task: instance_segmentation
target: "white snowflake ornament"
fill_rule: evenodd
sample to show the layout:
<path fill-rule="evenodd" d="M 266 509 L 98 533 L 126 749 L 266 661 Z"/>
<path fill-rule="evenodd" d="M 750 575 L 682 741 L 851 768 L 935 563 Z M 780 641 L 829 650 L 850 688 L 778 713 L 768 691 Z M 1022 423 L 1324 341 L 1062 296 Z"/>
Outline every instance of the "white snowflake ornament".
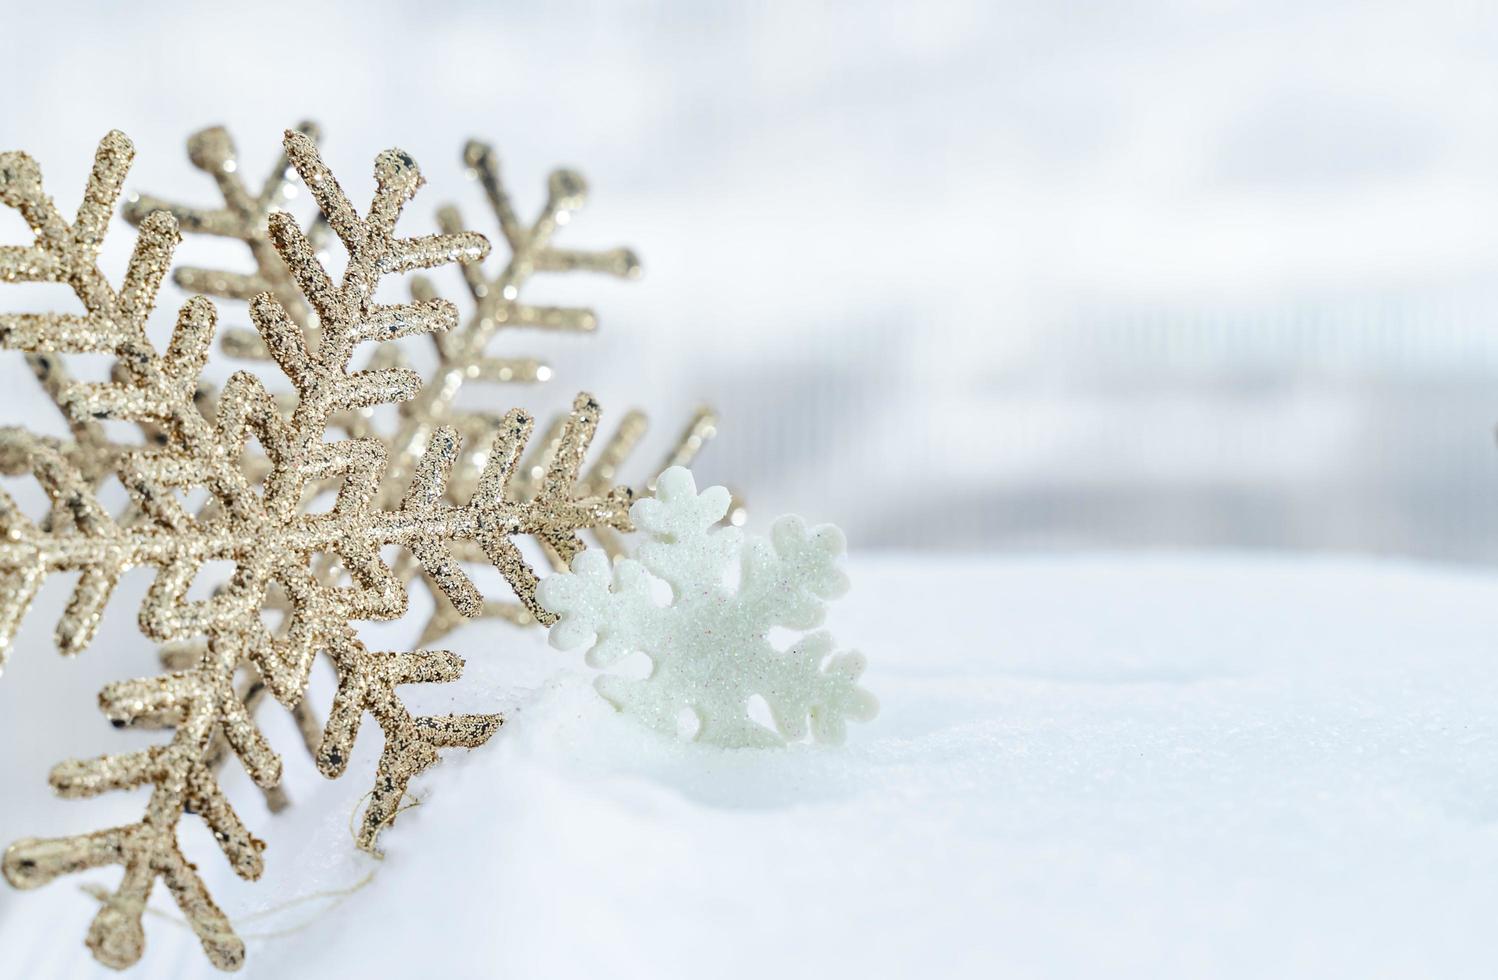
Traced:
<path fill-rule="evenodd" d="M 833 653 L 833 639 L 827 631 L 810 632 L 782 652 L 767 637 L 776 626 L 804 632 L 823 623 L 827 601 L 845 594 L 849 583 L 838 562 L 845 550 L 845 536 L 832 524 L 809 528 L 796 516 L 783 516 L 773 524 L 769 538 L 747 537 L 736 527 L 715 527 L 730 507 L 726 488 L 713 486 L 699 494 L 690 470 L 673 466 L 658 477 L 656 496 L 635 502 L 629 515 L 649 540 L 638 548 L 638 559 L 621 558 L 612 566 L 602 551 L 587 550 L 574 557 L 570 573 L 555 573 L 539 583 L 539 603 L 561 617 L 548 634 L 552 646 L 566 651 L 590 644 L 586 659 L 591 666 L 607 667 L 635 652 L 646 654 L 654 667 L 643 680 L 607 673 L 595 681 L 599 693 L 618 708 L 669 734 L 676 734 L 684 708 L 697 716 L 696 740 L 729 747 L 773 746 L 803 738 L 809 732 L 819 742 L 842 743 L 847 720 L 870 721 L 878 711 L 876 698 L 856 684 L 866 664 L 857 652 Z M 774 731 L 750 716 L 750 699 L 757 694 L 768 704 Z M 653 577 L 670 585 L 671 600 L 663 606 L 652 593 Z M 740 581 L 731 585 L 728 574 L 736 563 Z"/>

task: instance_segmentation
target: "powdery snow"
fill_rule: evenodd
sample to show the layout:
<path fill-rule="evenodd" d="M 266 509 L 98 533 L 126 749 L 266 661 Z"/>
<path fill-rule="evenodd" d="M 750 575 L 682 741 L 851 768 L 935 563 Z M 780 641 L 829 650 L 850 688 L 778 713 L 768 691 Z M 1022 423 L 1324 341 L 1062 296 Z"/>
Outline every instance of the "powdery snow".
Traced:
<path fill-rule="evenodd" d="M 1498 577 L 1399 564 L 1221 555 L 981 559 L 854 556 L 851 595 L 834 607 L 829 626 L 869 655 L 864 682 L 884 706 L 875 722 L 851 729 L 847 746 L 728 751 L 666 739 L 615 713 L 541 634 L 471 628 L 453 641 L 471 663 L 464 690 L 435 703 L 508 708 L 509 724 L 487 748 L 449 758 L 415 785 L 422 802 L 381 838 L 388 857 L 379 864 L 352 849 L 347 818 L 379 745 L 364 739 L 344 781 L 320 782 L 305 759 L 287 753 L 294 810 L 270 819 L 241 778 L 228 783 L 253 829 L 271 841 L 264 883 L 235 884 L 208 840 L 185 840 L 230 915 L 249 934 L 313 924 L 277 938 L 251 939 L 245 976 L 640 977 L 1278 977 L 1491 977 L 1498 952 L 1498 722 Z M 0 891 L 0 977 L 108 977 L 81 946 L 92 905 L 71 878 L 30 894 Z M 6 812 L 6 838 L 133 819 L 139 799 L 41 803 L 30 796 Z M 140 976 L 213 976 L 186 930 L 150 916 Z M 0 744 L 0 777 L 37 770 L 47 727 L 78 723 L 56 706 L 33 715 L 28 742 Z M 375 866 L 373 882 L 328 911 L 324 899 L 246 922 L 256 911 L 362 879 Z M 9 677 L 0 686 L 0 714 L 25 708 Z M 17 660 L 47 655 L 41 630 Z M 101 720 L 96 749 L 118 743 Z"/>

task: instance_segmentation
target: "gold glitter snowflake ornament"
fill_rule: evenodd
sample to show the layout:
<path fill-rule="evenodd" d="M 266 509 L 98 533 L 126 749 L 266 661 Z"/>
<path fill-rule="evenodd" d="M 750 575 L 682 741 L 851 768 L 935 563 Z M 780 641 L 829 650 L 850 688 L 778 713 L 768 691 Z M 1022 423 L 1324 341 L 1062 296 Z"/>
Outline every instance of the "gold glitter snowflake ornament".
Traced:
<path fill-rule="evenodd" d="M 454 329 L 432 335 L 437 361 L 418 395 L 398 405 L 399 421 L 392 432 L 378 432 L 369 408 L 337 415 L 337 426 L 353 437 L 383 438 L 390 452 L 378 500 L 382 507 L 399 502 L 435 428 L 449 424 L 463 435 L 466 448 L 455 464 L 448 496 L 463 500 L 478 478 L 494 435 L 505 424 L 502 415 L 458 409 L 459 391 L 472 384 L 508 385 L 544 382 L 555 376 L 552 367 L 533 357 L 498 356 L 492 348 L 514 329 L 591 334 L 599 322 L 591 308 L 526 303 L 521 294 L 536 275 L 581 272 L 633 279 L 640 275 L 640 262 L 632 250 L 620 247 L 597 251 L 559 248 L 552 240 L 585 203 L 588 188 L 581 174 L 565 167 L 550 173 L 545 204 L 532 222 L 521 220 L 502 179 L 495 149 L 474 139 L 466 144 L 461 158 L 484 192 L 507 254 L 490 272 L 478 258 L 464 259 L 459 266 L 472 304 Z M 125 217 L 137 225 L 156 210 L 170 210 L 185 232 L 242 241 L 249 250 L 255 271 L 178 266 L 172 275 L 178 286 L 227 302 L 248 301 L 263 291 L 272 292 L 315 349 L 320 329 L 317 311 L 304 301 L 287 266 L 269 240 L 268 217 L 292 195 L 289 159 L 283 154 L 259 189 L 246 186 L 234 143 L 225 129 L 213 126 L 188 139 L 188 159 L 216 182 L 223 206 L 204 208 L 142 194 L 126 202 Z M 647 431 L 646 415 L 633 409 L 624 415 L 583 477 L 581 487 L 590 492 L 605 492 Z M 433 610 L 415 642 L 433 644 L 473 617 L 458 611 L 420 563 L 402 559 L 393 569 L 403 582 L 419 585 L 430 594 Z M 564 415 L 551 421 L 510 484 L 512 496 L 522 499 L 538 489 L 568 418 Z M 696 411 L 660 466 L 687 465 L 716 430 L 715 412 L 705 407 Z M 223 331 L 222 348 L 232 356 L 263 359 L 271 356 L 257 331 L 231 326 Z M 477 615 L 531 626 L 535 618 L 523 604 L 489 599 Z M 457 233 L 466 226 L 456 206 L 439 207 L 436 220 L 444 232 Z M 419 301 L 437 296 L 435 285 L 422 277 L 411 278 L 411 294 Z M 600 545 L 616 554 L 622 545 L 610 528 L 589 529 Z M 406 366 L 400 349 L 390 345 L 376 351 L 383 367 Z M 486 561 L 485 555 L 469 543 L 453 543 L 459 561 Z M 317 218 L 306 233 L 314 244 L 327 234 L 326 221 Z M 297 130 L 315 142 L 322 132 L 314 122 L 302 122 Z M 548 550 L 552 566 L 565 570 L 565 561 Z"/>
<path fill-rule="evenodd" d="M 351 371 L 354 349 L 414 334 L 439 334 L 457 325 L 456 308 L 433 295 L 405 304 L 379 304 L 375 287 L 385 276 L 484 257 L 489 247 L 483 236 L 455 229 L 413 239 L 395 236 L 396 219 L 423 181 L 411 157 L 392 149 L 376 158 L 374 202 L 362 216 L 349 201 L 305 132 L 286 133 L 285 156 L 316 201 L 327 227 L 347 249 L 347 265 L 336 280 L 292 216 L 272 211 L 265 218 L 265 241 L 284 266 L 297 300 L 282 286 L 254 294 L 249 313 L 264 349 L 290 381 L 296 397 L 282 410 L 255 374 L 234 373 L 209 414 L 197 398 L 217 319 L 213 303 L 201 296 L 184 303 L 165 351 L 151 343 L 144 328 L 179 239 L 179 219 L 166 209 L 140 217 L 138 242 L 120 285 L 112 286 L 96 265 L 99 245 L 134 150 L 119 132 L 102 140 L 77 218 L 68 223 L 43 190 L 39 167 L 23 153 L 0 154 L 0 202 L 19 211 L 36 236 L 33 245 L 0 247 L 0 281 L 64 283 L 77 296 L 84 312 L 0 315 L 0 344 L 38 356 L 109 353 L 118 363 L 113 380 L 104 383 L 58 382 L 57 402 L 75 429 L 108 419 L 137 423 L 160 437 L 109 452 L 109 471 L 131 495 L 131 514 L 117 519 L 95 497 L 96 482 L 59 443 L 8 430 L 7 452 L 22 457 L 63 519 L 36 524 L 0 495 L 0 646 L 5 646 L 41 582 L 52 573 L 77 572 L 78 584 L 56 631 L 59 648 L 73 653 L 87 646 L 121 574 L 144 565 L 155 574 L 138 616 L 142 633 L 159 643 L 192 644 L 183 664 L 163 675 L 111 684 L 100 695 L 100 708 L 113 723 L 171 727 L 171 741 L 140 751 L 60 764 L 50 779 L 64 797 L 150 786 L 146 814 L 135 824 L 77 836 L 19 841 L 6 850 L 2 869 L 9 883 L 26 889 L 83 869 L 119 864 L 124 876 L 88 929 L 88 945 L 107 966 L 126 967 L 142 956 L 142 911 L 158 877 L 184 913 L 214 966 L 236 969 L 245 949 L 178 845 L 178 823 L 185 812 L 201 816 L 239 876 L 258 877 L 262 849 L 219 790 L 214 764 L 225 743 L 259 786 L 275 786 L 282 766 L 235 690 L 236 670 L 249 663 L 282 705 L 300 704 L 315 655 L 326 652 L 337 669 L 338 689 L 316 757 L 325 776 L 341 775 L 365 711 L 374 716 L 386 739 L 373 792 L 357 838 L 368 850 L 394 814 L 410 780 L 437 760 L 439 749 L 480 746 L 502 723 L 498 715 L 413 716 L 399 698 L 401 684 L 452 682 L 463 662 L 448 651 L 374 652 L 357 638 L 358 621 L 398 619 L 408 607 L 404 581 L 380 555 L 388 545 L 402 547 L 459 613 L 478 614 L 485 601 L 458 564 L 457 552 L 482 555 L 500 571 L 529 613 L 544 623 L 555 620 L 536 600 L 537 578 L 514 541 L 528 535 L 565 562 L 581 551 L 583 529 L 628 530 L 629 490 L 585 486 L 578 469 L 598 423 L 598 405 L 580 395 L 527 495 L 512 492 L 533 422 L 518 410 L 501 417 L 467 496 L 455 501 L 448 484 L 462 445 L 456 428 L 433 426 L 397 498 L 383 492 L 391 452 L 377 438 L 332 438 L 335 417 L 416 396 L 422 381 L 411 369 L 379 363 Z M 189 594 L 194 582 L 214 560 L 233 563 L 232 578 L 204 599 Z M 329 509 L 307 512 L 308 491 L 323 484 L 338 487 Z M 266 461 L 258 480 L 244 463 L 249 440 L 258 440 Z M 179 495 L 206 489 L 211 504 L 189 514 Z M 275 629 L 262 614 L 270 607 L 286 611 Z M 299 315 L 316 319 L 314 343 Z"/>
<path fill-rule="evenodd" d="M 746 537 L 737 527 L 715 527 L 728 511 L 731 497 L 723 487 L 711 487 L 699 494 L 690 470 L 674 467 L 658 477 L 656 497 L 639 500 L 630 511 L 634 522 L 649 540 L 638 548 L 638 559 L 623 558 L 613 564 L 597 550 L 577 555 L 569 573 L 549 575 L 538 590 L 542 605 L 561 616 L 549 632 L 552 645 L 565 651 L 588 645 L 588 664 L 605 668 L 634 653 L 645 653 L 654 667 L 643 680 L 607 673 L 597 680 L 598 691 L 619 709 L 668 734 L 676 734 L 684 710 L 695 718 L 697 740 L 729 747 L 773 746 L 811 734 L 818 742 L 842 743 L 848 721 L 869 721 L 877 713 L 877 700 L 857 684 L 866 663 L 857 652 L 834 652 L 830 633 L 811 632 L 783 651 L 775 648 L 768 636 L 773 628 L 809 631 L 823 622 L 827 601 L 846 593 L 848 582 L 838 563 L 845 549 L 843 533 L 831 524 L 809 528 L 795 515 L 777 519 L 768 538 Z M 749 712 L 752 697 L 765 700 L 773 728 L 760 724 Z M 663 605 L 652 595 L 652 577 L 669 585 L 672 599 Z M 740 572 L 737 585 L 729 585 L 730 567 Z"/>

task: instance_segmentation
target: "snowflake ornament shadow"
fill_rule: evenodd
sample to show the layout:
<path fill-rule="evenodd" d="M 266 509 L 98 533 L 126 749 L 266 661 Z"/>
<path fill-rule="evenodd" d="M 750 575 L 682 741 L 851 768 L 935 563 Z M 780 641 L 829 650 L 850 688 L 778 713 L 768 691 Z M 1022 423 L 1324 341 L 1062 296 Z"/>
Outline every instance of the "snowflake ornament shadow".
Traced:
<path fill-rule="evenodd" d="M 846 593 L 849 581 L 838 563 L 846 548 L 843 533 L 832 524 L 808 528 L 798 516 L 784 516 L 773 524 L 769 538 L 747 537 L 736 527 L 715 527 L 730 507 L 729 491 L 715 485 L 698 494 L 691 471 L 675 466 L 658 477 L 656 497 L 636 501 L 630 512 L 634 525 L 649 538 L 632 557 L 614 562 L 597 550 L 577 554 L 568 573 L 555 573 L 539 583 L 539 603 L 560 617 L 548 636 L 553 647 L 570 651 L 589 644 L 587 662 L 604 669 L 635 653 L 644 653 L 654 664 L 650 676 L 640 679 L 607 673 L 596 680 L 598 692 L 617 708 L 668 734 L 676 734 L 683 708 L 697 716 L 696 740 L 728 747 L 776 746 L 811 735 L 817 742 L 842 743 L 848 720 L 869 721 L 879 710 L 875 697 L 856 684 L 866 664 L 858 652 L 835 652 L 829 632 L 809 632 L 782 652 L 768 636 L 776 627 L 805 632 L 822 624 L 828 601 Z M 749 703 L 757 695 L 768 705 L 774 731 L 752 719 Z M 670 585 L 672 599 L 663 606 L 652 593 L 653 577 Z M 728 578 L 737 564 L 738 585 Z"/>

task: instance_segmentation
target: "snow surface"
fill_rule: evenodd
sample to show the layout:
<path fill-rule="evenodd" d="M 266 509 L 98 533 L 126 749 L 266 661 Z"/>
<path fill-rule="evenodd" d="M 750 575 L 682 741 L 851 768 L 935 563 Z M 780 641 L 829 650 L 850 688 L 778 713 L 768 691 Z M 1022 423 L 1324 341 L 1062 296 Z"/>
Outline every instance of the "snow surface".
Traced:
<path fill-rule="evenodd" d="M 385 834 L 383 863 L 353 851 L 347 818 L 377 748 L 367 736 L 343 781 L 319 782 L 306 759 L 287 754 L 294 810 L 270 819 L 243 781 L 229 783 L 253 828 L 271 841 L 264 883 L 236 886 L 206 838 L 186 840 L 230 916 L 248 933 L 305 928 L 249 943 L 248 977 L 1006 977 L 1492 977 L 1498 952 L 1498 723 L 1498 578 L 1388 562 L 1223 555 L 980 559 L 854 556 L 852 595 L 835 606 L 831 627 L 869 654 L 867 684 L 884 706 L 874 723 L 852 729 L 847 746 L 728 751 L 668 741 L 616 714 L 591 690 L 588 673 L 526 634 L 462 635 L 471 674 L 432 703 L 507 708 L 510 725 L 484 750 L 454 754 L 416 784 L 422 802 Z M 116 976 L 90 961 L 81 941 L 93 903 L 73 878 L 24 895 L 0 889 L 0 978 Z M 24 802 L 0 809 L 6 837 L 85 828 L 138 813 L 139 798 L 116 794 L 90 801 Z M 141 977 L 213 976 L 185 929 L 151 917 Z M 33 710 L 30 736 L 0 743 L 0 777 L 45 771 L 49 727 L 77 727 L 76 715 Z M 373 881 L 335 906 L 318 899 L 255 921 L 246 917 L 317 890 L 351 886 L 374 868 Z M 0 716 L 21 706 L 19 667 L 0 684 Z M 106 749 L 117 739 L 101 722 L 93 744 Z"/>

